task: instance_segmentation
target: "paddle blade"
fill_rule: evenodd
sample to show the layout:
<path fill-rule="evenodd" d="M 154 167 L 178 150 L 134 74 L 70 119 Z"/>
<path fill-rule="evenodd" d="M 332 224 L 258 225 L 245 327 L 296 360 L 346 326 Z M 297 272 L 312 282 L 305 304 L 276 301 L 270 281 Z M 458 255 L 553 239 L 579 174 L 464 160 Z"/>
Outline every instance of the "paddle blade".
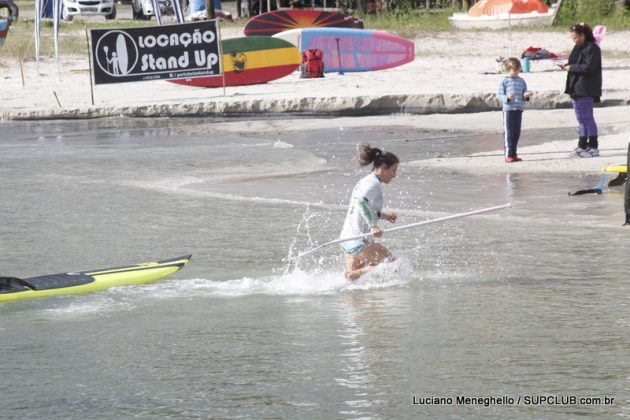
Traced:
<path fill-rule="evenodd" d="M 569 192 L 568 194 L 569 196 L 573 196 L 587 194 L 602 194 L 602 190 L 598 188 L 594 188 L 592 189 L 580 190 L 573 193 Z"/>
<path fill-rule="evenodd" d="M 612 187 L 616 186 L 620 186 L 624 184 L 625 183 L 627 178 L 627 174 L 625 173 L 619 173 L 617 177 L 613 179 L 609 182 L 608 186 Z"/>

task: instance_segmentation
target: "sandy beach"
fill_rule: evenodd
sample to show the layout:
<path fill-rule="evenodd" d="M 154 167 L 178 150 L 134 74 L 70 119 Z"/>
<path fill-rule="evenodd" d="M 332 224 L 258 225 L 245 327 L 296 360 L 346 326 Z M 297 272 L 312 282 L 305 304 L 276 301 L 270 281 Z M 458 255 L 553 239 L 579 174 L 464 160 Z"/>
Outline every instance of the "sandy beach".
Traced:
<path fill-rule="evenodd" d="M 372 118 L 332 120 L 332 125 L 373 124 L 411 125 L 441 129 L 465 128 L 482 132 L 500 132 L 501 114 L 495 91 L 501 78 L 496 60 L 500 56 L 518 55 L 529 46 L 542 47 L 556 53 L 567 53 L 574 46 L 566 31 L 481 31 L 469 32 L 454 30 L 427 34 L 415 38 L 416 54 L 415 62 L 393 69 L 367 73 L 327 74 L 323 79 L 300 79 L 298 72 L 266 84 L 236 87 L 209 89 L 182 86 L 160 81 L 94 86 L 94 107 L 91 103 L 87 57 L 63 55 L 59 63 L 49 57 L 42 57 L 38 65 L 33 59 L 24 61 L 24 86 L 17 60 L 0 57 L 0 67 L 2 74 L 3 100 L 0 104 L 0 120 L 114 117 L 223 116 L 252 114 L 341 117 L 352 116 L 378 116 Z M 630 64 L 626 51 L 630 31 L 609 31 L 602 42 L 604 65 L 604 92 L 601 103 L 594 113 L 599 124 L 613 125 L 614 134 L 601 137 L 601 157 L 592 159 L 569 159 L 566 153 L 575 146 L 576 125 L 569 99 L 563 92 L 566 74 L 557 68 L 551 60 L 534 61 L 530 72 L 523 75 L 534 95 L 525 112 L 524 129 L 533 127 L 566 127 L 566 135 L 549 144 L 528 147 L 526 135 L 521 141 L 519 150 L 528 164 L 510 165 L 508 171 L 599 171 L 604 164 L 625 161 L 629 131 L 630 81 L 627 76 Z M 451 157 L 418 163 L 478 171 L 506 170 L 499 144 L 496 152 L 487 156 Z M 223 39 L 242 36 L 241 29 L 222 29 Z M 269 126 L 275 129 L 291 130 L 294 124 L 275 120 Z M 226 128 L 238 129 L 234 123 L 225 123 Z"/>

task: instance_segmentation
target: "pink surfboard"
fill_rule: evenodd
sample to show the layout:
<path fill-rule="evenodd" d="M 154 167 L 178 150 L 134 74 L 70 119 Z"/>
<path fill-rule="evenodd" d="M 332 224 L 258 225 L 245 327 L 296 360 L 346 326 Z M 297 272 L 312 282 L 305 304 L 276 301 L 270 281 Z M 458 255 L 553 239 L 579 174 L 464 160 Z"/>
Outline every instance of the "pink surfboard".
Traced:
<path fill-rule="evenodd" d="M 389 33 L 379 31 L 341 28 L 306 28 L 285 31 L 272 36 L 291 42 L 303 52 L 310 49 L 320 49 L 323 53 L 325 72 L 360 72 L 380 70 L 399 66 L 414 61 L 414 45 L 411 41 Z"/>

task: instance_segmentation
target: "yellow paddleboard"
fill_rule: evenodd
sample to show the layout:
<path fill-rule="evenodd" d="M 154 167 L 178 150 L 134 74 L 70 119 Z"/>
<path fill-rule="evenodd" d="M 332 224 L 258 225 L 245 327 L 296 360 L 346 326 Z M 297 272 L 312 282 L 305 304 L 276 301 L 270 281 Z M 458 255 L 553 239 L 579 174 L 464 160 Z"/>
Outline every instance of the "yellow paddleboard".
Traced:
<path fill-rule="evenodd" d="M 168 277 L 184 267 L 189 262 L 191 255 L 166 260 L 106 269 L 48 275 L 21 279 L 12 277 L 0 277 L 0 303 L 12 301 L 61 295 L 80 294 L 98 291 L 113 287 L 119 286 L 148 283 Z"/>
<path fill-rule="evenodd" d="M 604 172 L 606 172 L 627 173 L 627 165 L 606 165 L 603 169 Z"/>

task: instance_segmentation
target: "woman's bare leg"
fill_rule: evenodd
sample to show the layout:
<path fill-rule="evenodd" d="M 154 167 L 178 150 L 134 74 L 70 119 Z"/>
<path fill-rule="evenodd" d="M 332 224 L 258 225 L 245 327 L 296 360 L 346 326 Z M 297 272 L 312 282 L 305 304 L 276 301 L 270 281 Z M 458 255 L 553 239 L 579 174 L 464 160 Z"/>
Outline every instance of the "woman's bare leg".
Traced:
<path fill-rule="evenodd" d="M 365 263 L 361 259 L 350 255 L 346 254 L 344 255 L 345 261 L 345 277 L 350 280 L 355 280 L 361 276 L 365 272 L 366 268 Z"/>
<path fill-rule="evenodd" d="M 345 255 L 346 268 L 345 273 L 346 278 L 353 280 L 357 279 L 377 265 L 384 261 L 393 261 L 395 258 L 388 249 L 376 242 L 370 242 L 355 256 Z"/>

